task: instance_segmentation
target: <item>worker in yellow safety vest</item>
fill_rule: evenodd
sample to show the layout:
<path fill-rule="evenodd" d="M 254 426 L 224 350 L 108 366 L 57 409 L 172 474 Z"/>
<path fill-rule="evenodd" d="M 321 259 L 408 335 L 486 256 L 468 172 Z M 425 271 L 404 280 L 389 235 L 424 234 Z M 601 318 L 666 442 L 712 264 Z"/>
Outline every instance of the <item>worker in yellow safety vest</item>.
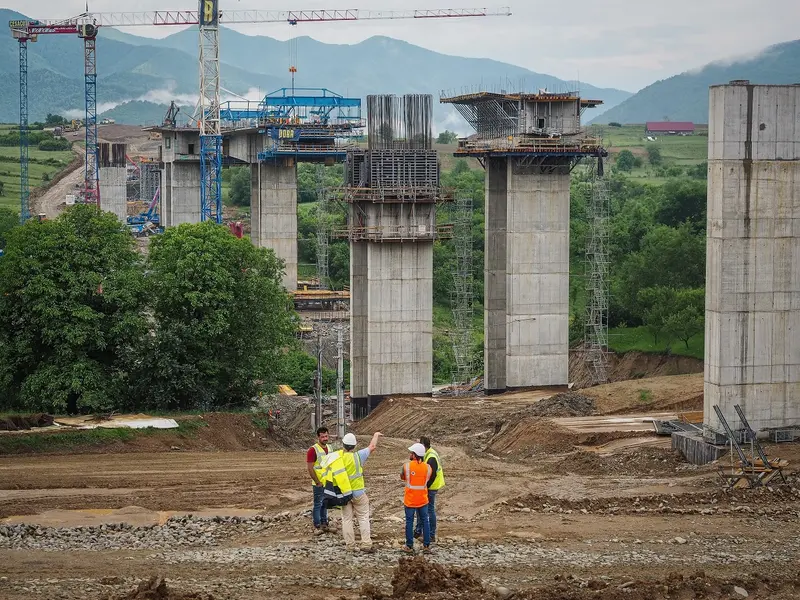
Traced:
<path fill-rule="evenodd" d="M 327 508 L 324 503 L 324 485 L 322 481 L 324 470 L 322 463 L 331 450 L 328 445 L 329 435 L 328 429 L 324 426 L 317 428 L 317 442 L 308 449 L 306 458 L 307 470 L 312 481 L 313 491 L 313 508 L 312 515 L 315 535 L 328 531 L 329 526 Z"/>
<path fill-rule="evenodd" d="M 427 485 L 428 491 L 428 516 L 431 543 L 436 541 L 437 523 L 435 505 L 437 494 L 445 485 L 445 480 L 442 462 L 437 451 L 432 448 L 430 438 L 423 436 L 419 441 L 425 448 L 425 453 L 422 460 L 432 468 L 432 476 Z M 421 524 L 418 518 L 413 537 L 418 538 L 423 535 L 422 522 Z"/>
<path fill-rule="evenodd" d="M 348 550 L 355 550 L 355 536 L 353 522 L 353 514 L 358 519 L 362 552 L 373 552 L 370 531 L 370 518 L 369 499 L 366 493 L 364 480 L 363 467 L 370 455 L 376 449 L 379 438 L 383 435 L 379 432 L 375 432 L 370 443 L 366 448 L 356 451 L 357 440 L 355 435 L 351 433 L 346 434 L 342 439 L 343 446 L 342 459 L 346 469 L 352 492 L 352 501 L 342 506 L 342 531 L 345 545 Z"/>
<path fill-rule="evenodd" d="M 339 450 L 329 454 L 323 459 L 322 464 L 324 471 L 322 479 L 324 490 L 324 504 L 327 509 L 346 506 L 352 499 L 352 488 L 343 457 L 343 451 Z"/>

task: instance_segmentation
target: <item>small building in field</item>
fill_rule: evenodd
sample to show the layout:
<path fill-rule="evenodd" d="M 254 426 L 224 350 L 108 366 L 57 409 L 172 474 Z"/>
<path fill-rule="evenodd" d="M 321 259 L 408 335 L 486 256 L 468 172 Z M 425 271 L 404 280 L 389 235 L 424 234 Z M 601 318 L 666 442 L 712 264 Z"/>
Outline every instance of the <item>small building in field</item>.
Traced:
<path fill-rule="evenodd" d="M 647 122 L 645 128 L 645 133 L 648 135 L 693 135 L 695 132 L 695 125 L 690 122 L 676 122 L 667 121 L 663 122 Z"/>

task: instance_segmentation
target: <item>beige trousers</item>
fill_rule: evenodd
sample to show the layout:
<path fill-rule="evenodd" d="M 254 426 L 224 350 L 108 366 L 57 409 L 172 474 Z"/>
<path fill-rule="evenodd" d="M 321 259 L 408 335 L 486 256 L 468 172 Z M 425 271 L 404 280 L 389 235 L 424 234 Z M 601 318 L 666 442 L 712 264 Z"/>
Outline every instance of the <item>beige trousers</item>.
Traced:
<path fill-rule="evenodd" d="M 365 492 L 363 495 L 352 499 L 349 503 L 342 507 L 342 529 L 345 545 L 352 548 L 355 544 L 355 537 L 353 521 L 354 512 L 359 525 L 362 546 L 368 548 L 372 546 L 370 534 L 370 513 L 368 496 Z"/>

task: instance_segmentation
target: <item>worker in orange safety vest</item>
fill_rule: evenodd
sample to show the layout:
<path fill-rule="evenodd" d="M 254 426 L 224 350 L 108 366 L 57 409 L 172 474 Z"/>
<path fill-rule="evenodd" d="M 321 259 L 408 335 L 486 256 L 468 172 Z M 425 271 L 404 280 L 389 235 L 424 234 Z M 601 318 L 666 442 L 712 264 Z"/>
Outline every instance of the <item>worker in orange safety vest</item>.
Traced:
<path fill-rule="evenodd" d="M 405 514 L 405 525 L 406 543 L 404 547 L 404 552 L 414 555 L 414 519 L 416 515 L 423 528 L 423 553 L 430 553 L 430 531 L 428 509 L 428 483 L 433 474 L 431 467 L 424 460 L 426 450 L 423 444 L 416 443 L 408 448 L 410 454 L 409 461 L 405 464 L 401 473 L 401 480 L 405 482 L 404 498 Z"/>

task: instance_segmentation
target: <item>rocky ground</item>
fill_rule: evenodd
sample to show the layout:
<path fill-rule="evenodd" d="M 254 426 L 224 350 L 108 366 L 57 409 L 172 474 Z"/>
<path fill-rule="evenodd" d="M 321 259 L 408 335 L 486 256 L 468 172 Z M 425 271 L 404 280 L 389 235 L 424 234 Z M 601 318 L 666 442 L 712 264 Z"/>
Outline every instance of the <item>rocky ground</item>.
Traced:
<path fill-rule="evenodd" d="M 505 407 L 495 401 L 457 400 L 451 409 L 440 402 L 407 408 L 420 414 L 435 405 L 442 420 L 431 427 L 459 426 L 438 448 L 447 468 L 447 486 L 437 499 L 439 530 L 433 554 L 408 562 L 403 554 L 402 487 L 398 477 L 409 440 L 398 403 L 370 419 L 386 424 L 388 434 L 365 467 L 376 553 L 347 552 L 339 532 L 313 537 L 310 522 L 310 496 L 302 449 L 280 449 L 279 436 L 248 429 L 234 418 L 226 431 L 223 417 L 206 417 L 215 433 L 203 430 L 201 440 L 173 449 L 150 441 L 126 452 L 0 457 L 0 599 L 129 600 L 295 598 L 440 599 L 633 600 L 766 598 L 779 600 L 800 597 L 798 520 L 800 516 L 800 482 L 794 472 L 800 461 L 800 444 L 767 447 L 769 452 L 791 461 L 787 484 L 763 490 L 723 492 L 713 466 L 693 467 L 664 447 L 628 447 L 611 452 L 599 451 L 615 435 L 650 436 L 650 432 L 578 433 L 556 425 L 554 414 L 587 414 L 598 409 L 587 399 L 569 395 L 531 409 L 517 395 Z M 358 427 L 359 440 L 365 443 L 372 430 L 367 421 Z M 498 446 L 524 449 L 506 456 L 491 450 Z"/>

